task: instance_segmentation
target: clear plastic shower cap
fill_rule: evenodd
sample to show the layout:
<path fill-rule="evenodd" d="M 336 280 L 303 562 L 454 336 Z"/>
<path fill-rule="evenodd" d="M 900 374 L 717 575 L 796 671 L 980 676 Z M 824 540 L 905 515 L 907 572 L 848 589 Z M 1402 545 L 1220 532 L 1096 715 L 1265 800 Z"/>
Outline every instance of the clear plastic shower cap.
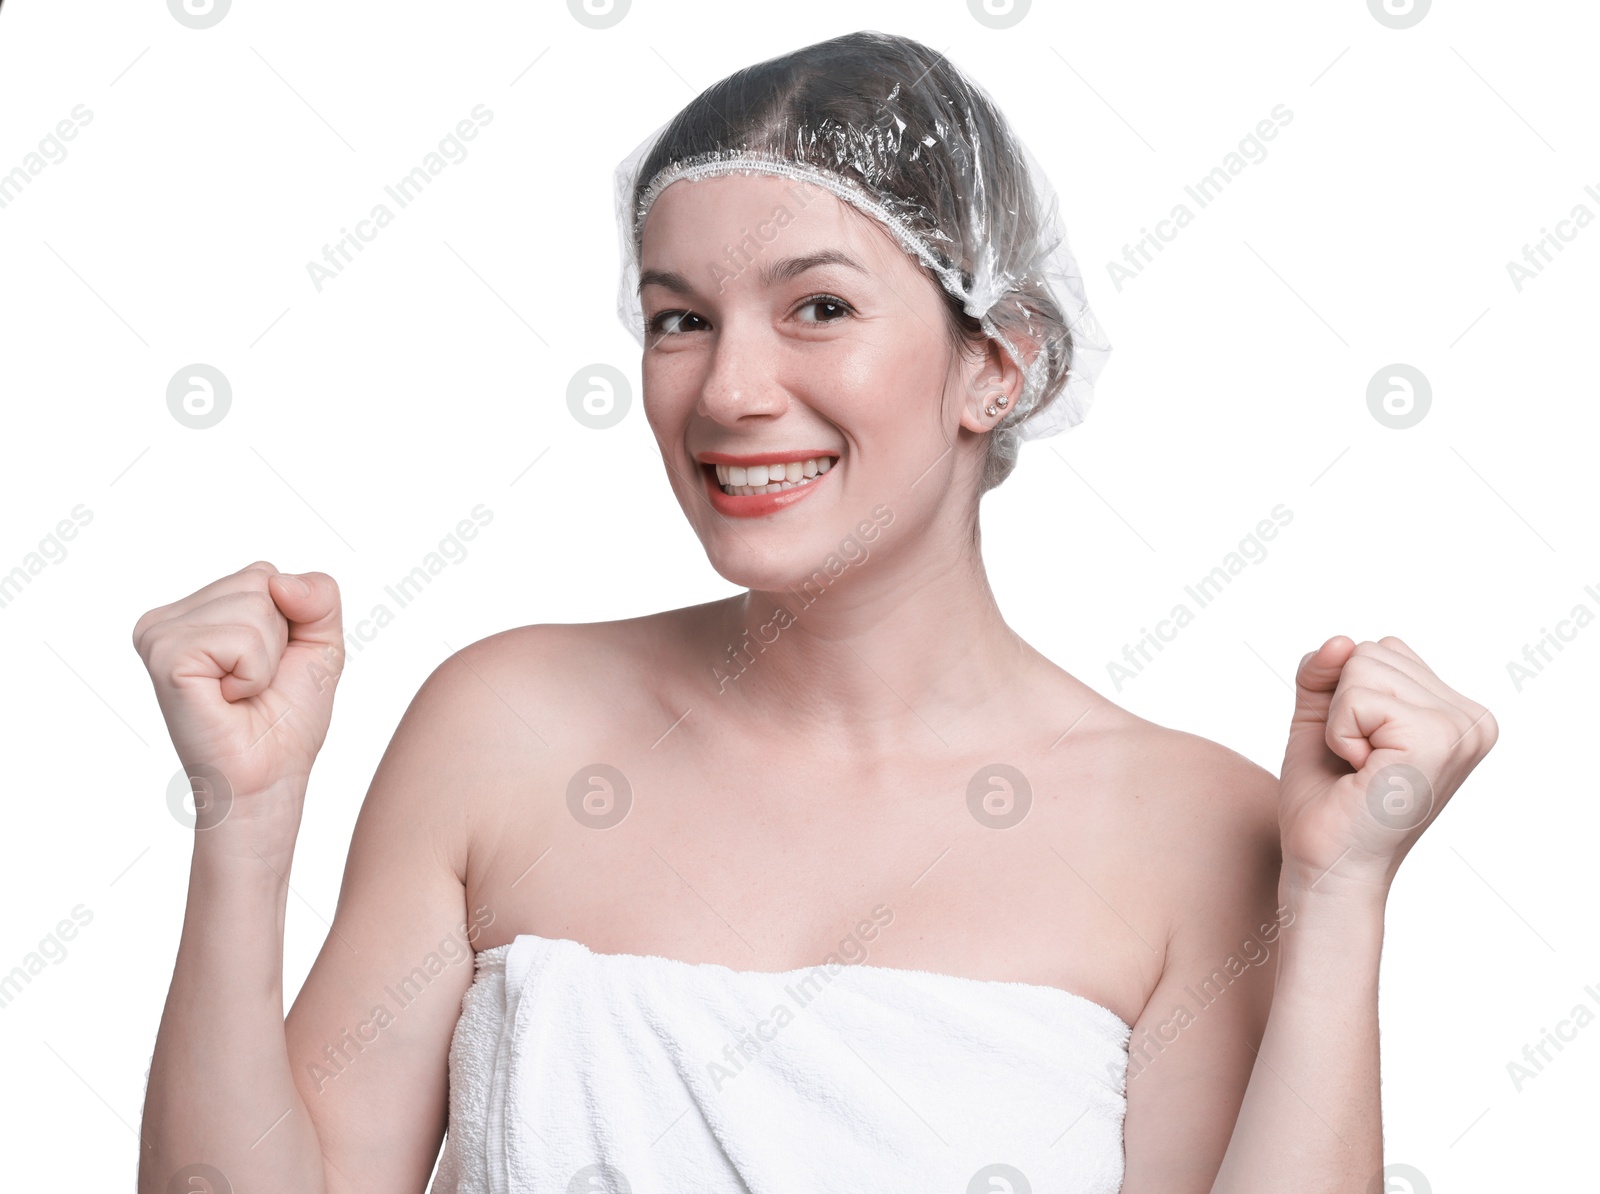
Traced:
<path fill-rule="evenodd" d="M 642 346 L 646 337 L 639 283 L 641 231 L 654 199 L 670 184 L 732 173 L 772 174 L 820 186 L 876 220 L 1017 363 L 1026 377 L 1022 395 L 993 431 L 984 488 L 1000 483 L 1015 464 L 1019 442 L 1054 434 L 1083 420 L 1111 345 L 1087 304 L 1082 277 L 1060 222 L 1057 197 L 1036 161 L 1014 135 L 993 101 L 942 55 L 909 38 L 864 31 L 822 42 L 738 71 L 710 87 L 636 148 L 615 171 L 615 199 L 623 267 L 618 292 L 618 316 Z"/>

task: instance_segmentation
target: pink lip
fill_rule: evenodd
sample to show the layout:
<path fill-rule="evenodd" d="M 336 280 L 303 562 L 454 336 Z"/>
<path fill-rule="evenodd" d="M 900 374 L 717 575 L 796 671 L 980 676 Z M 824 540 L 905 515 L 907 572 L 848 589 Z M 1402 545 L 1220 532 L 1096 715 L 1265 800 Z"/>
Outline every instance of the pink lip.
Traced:
<path fill-rule="evenodd" d="M 824 456 L 837 458 L 837 453 L 813 451 L 805 454 L 783 454 L 759 456 L 735 456 L 718 453 L 701 453 L 701 470 L 708 499 L 716 511 L 725 516 L 739 518 L 754 518 L 767 516 L 792 506 L 809 495 L 827 481 L 839 467 L 837 463 L 826 473 L 820 474 L 808 483 L 770 494 L 732 495 L 725 493 L 717 479 L 715 465 L 726 464 L 745 466 L 764 463 L 786 463 Z"/>

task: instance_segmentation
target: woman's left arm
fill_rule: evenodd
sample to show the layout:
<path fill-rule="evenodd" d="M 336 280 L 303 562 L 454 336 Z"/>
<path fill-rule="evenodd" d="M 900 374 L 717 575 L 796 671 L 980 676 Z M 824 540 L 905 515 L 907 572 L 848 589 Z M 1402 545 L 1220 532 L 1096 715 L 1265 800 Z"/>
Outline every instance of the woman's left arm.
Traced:
<path fill-rule="evenodd" d="M 1497 726 L 1489 711 L 1449 688 L 1397 637 L 1359 644 L 1338 635 L 1302 660 L 1297 676 L 1296 706 L 1279 783 L 1279 816 L 1283 858 L 1278 897 L 1287 909 L 1272 1003 L 1263 1039 L 1211 1194 L 1241 1194 L 1290 1189 L 1307 1194 L 1364 1194 L 1383 1189 L 1377 991 L 1385 901 L 1395 872 L 1405 855 L 1497 739 Z"/>

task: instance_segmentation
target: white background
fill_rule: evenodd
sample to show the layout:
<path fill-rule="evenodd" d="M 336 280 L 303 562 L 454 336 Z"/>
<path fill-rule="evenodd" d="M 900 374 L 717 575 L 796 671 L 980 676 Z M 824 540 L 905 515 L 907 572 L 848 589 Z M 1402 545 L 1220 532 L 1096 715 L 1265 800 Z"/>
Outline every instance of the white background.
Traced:
<path fill-rule="evenodd" d="M 354 819 L 379 756 L 416 687 L 450 651 L 512 625 L 622 617 L 727 595 L 680 514 L 637 402 L 638 348 L 615 318 L 612 166 L 698 90 L 742 65 L 859 27 L 905 33 L 947 53 L 991 92 L 1054 180 L 1093 305 L 1115 347 L 1085 424 L 1026 448 L 1018 472 L 982 504 L 986 557 L 1002 608 L 1017 630 L 1063 667 L 1142 716 L 1220 741 L 1277 773 L 1297 659 L 1329 635 L 1398 636 L 1499 720 L 1501 741 L 1404 864 L 1390 902 L 1381 1002 L 1387 1159 L 1417 1166 L 1437 1191 L 1555 1187 L 1592 1168 L 1600 1028 L 1587 1028 L 1518 1093 L 1506 1065 L 1600 986 L 1588 880 L 1597 818 L 1577 747 L 1595 721 L 1600 629 L 1584 629 L 1519 692 L 1506 665 L 1580 603 L 1600 612 L 1593 494 L 1597 226 L 1585 228 L 1519 292 L 1505 266 L 1581 203 L 1600 215 L 1593 67 L 1599 21 L 1589 4 L 1440 3 L 1411 29 L 1388 29 L 1359 0 L 1302 5 L 1041 3 L 1012 29 L 987 28 L 961 2 L 754 4 L 641 0 L 611 29 L 586 28 L 561 4 L 236 4 L 212 29 L 187 29 L 160 4 L 10 2 L 0 16 L 0 173 L 19 165 L 77 104 L 93 112 L 67 150 L 0 208 L 0 381 L 5 421 L 0 573 L 20 565 L 80 502 L 93 519 L 0 613 L 10 799 L 6 802 L 0 973 L 20 963 L 76 904 L 94 919 L 0 1014 L 10 1188 L 132 1189 L 145 1075 L 183 917 L 190 839 L 164 801 L 177 761 L 129 634 L 137 617 L 255 559 L 336 576 L 351 626 L 480 502 L 495 516 L 458 561 L 351 660 L 309 797 L 289 905 L 284 992 L 291 1002 L 328 929 Z M 1280 502 L 1294 514 L 1269 551 L 1120 691 L 1106 667 Z M 440 177 L 319 294 L 305 267 L 480 103 L 494 119 Z M 1106 268 L 1281 103 L 1293 121 L 1139 276 L 1115 286 Z M 634 410 L 613 430 L 588 430 L 567 412 L 567 381 L 594 362 L 618 366 L 633 385 Z M 181 426 L 165 405 L 168 379 L 194 361 L 218 367 L 233 385 L 228 417 L 205 431 Z M 1431 381 L 1432 409 L 1405 431 L 1383 426 L 1367 408 L 1368 380 L 1396 361 Z"/>

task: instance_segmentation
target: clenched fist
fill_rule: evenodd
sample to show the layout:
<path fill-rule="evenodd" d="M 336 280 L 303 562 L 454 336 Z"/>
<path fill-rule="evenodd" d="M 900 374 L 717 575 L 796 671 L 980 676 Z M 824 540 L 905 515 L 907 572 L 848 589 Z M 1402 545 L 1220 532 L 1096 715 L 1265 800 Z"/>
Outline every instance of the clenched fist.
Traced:
<path fill-rule="evenodd" d="M 1303 658 L 1296 679 L 1296 705 L 1280 777 L 1280 816 L 1285 878 L 1300 889 L 1341 890 L 1385 895 L 1401 860 L 1496 741 L 1499 729 L 1489 710 L 1446 685 L 1408 645 L 1393 636 L 1357 644 L 1341 634 Z"/>
<path fill-rule="evenodd" d="M 150 610 L 134 625 L 133 643 L 147 667 L 174 746 L 190 777 L 203 777 L 227 807 L 199 819 L 198 828 L 212 828 L 220 816 L 260 823 L 270 835 L 289 835 L 280 844 L 291 848 L 300 810 L 291 793 L 301 793 L 329 728 L 334 692 L 344 661 L 338 585 L 326 574 L 285 575 L 267 561 L 257 561 L 173 603 Z"/>

